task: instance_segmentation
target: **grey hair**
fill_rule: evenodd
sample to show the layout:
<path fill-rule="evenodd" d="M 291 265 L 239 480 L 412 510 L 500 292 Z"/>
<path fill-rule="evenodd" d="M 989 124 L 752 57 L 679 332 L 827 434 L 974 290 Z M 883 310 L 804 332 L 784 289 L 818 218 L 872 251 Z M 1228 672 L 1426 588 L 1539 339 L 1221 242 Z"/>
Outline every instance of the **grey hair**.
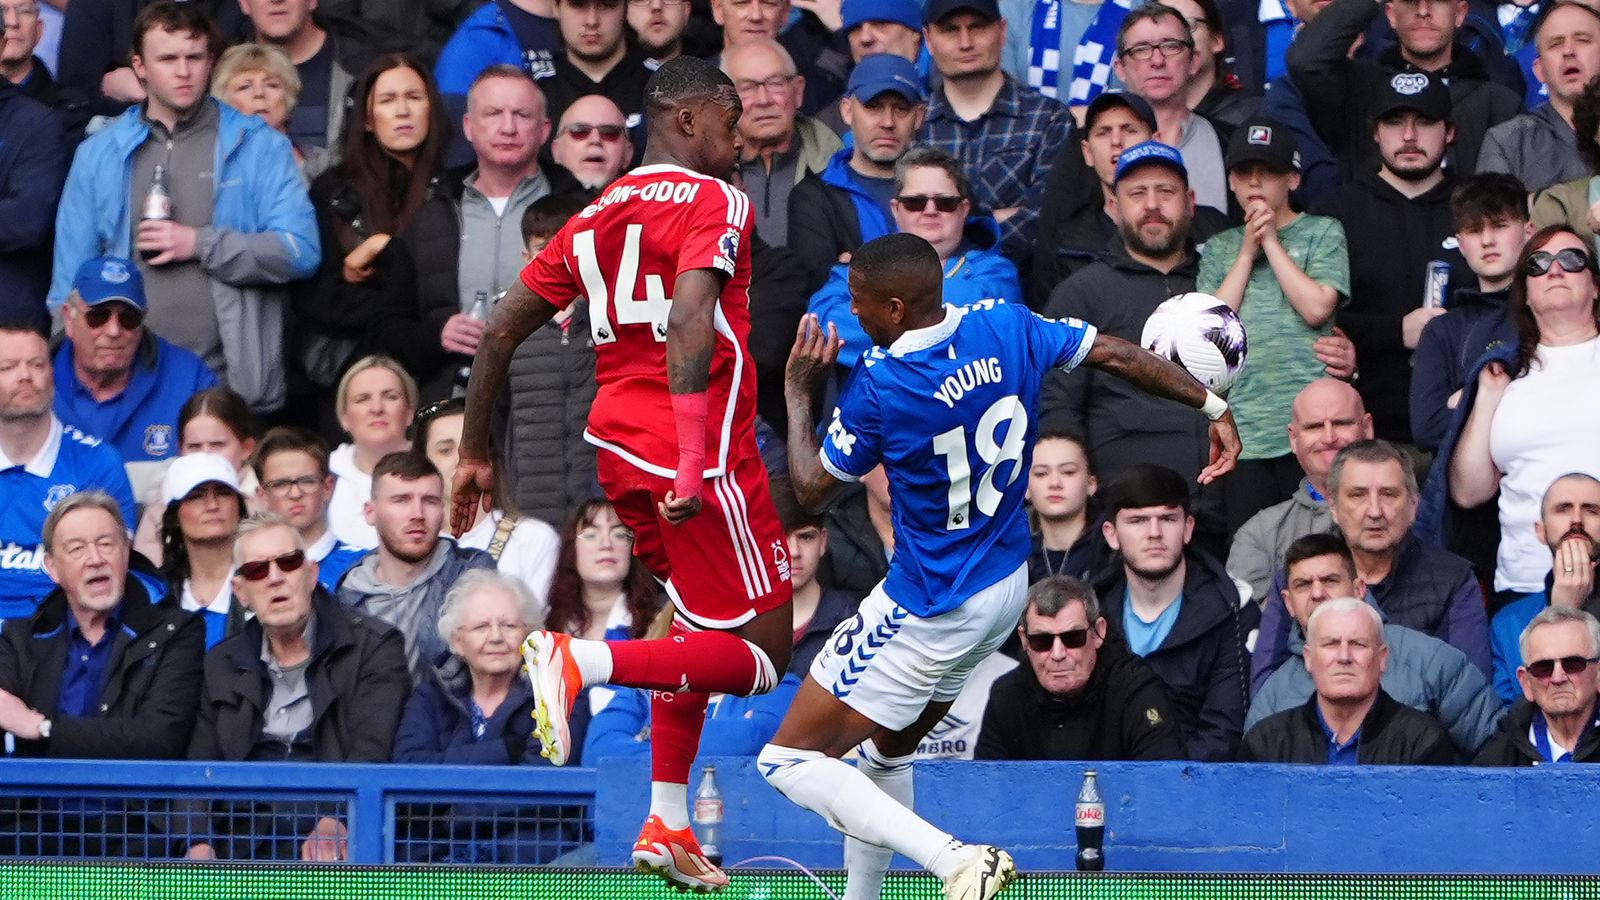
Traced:
<path fill-rule="evenodd" d="M 1418 498 L 1419 492 L 1415 470 L 1409 457 L 1389 441 L 1378 439 L 1368 439 L 1353 443 L 1340 450 L 1331 466 L 1328 478 L 1329 496 L 1336 497 L 1339 493 L 1344 467 L 1350 461 L 1370 463 L 1396 462 L 1400 467 L 1409 497 L 1414 500 Z"/>
<path fill-rule="evenodd" d="M 1349 612 L 1359 612 L 1364 614 L 1373 622 L 1379 647 L 1386 646 L 1383 617 L 1378 610 L 1364 600 L 1352 597 L 1332 598 L 1319 604 L 1308 619 L 1306 625 L 1306 641 L 1309 646 L 1312 642 L 1318 620 L 1325 614 Z"/>
<path fill-rule="evenodd" d="M 775 39 L 762 38 L 738 44 L 736 47 L 729 47 L 723 51 L 718 68 L 731 79 L 733 75 L 728 71 L 728 59 L 734 53 L 743 53 L 749 50 L 765 49 L 779 57 L 785 76 L 792 78 L 800 73 L 791 53 Z"/>
<path fill-rule="evenodd" d="M 530 589 L 519 579 L 502 573 L 494 569 L 473 569 L 460 576 L 447 593 L 439 613 L 437 624 L 438 633 L 447 646 L 460 625 L 464 604 L 469 597 L 484 589 L 498 588 L 511 594 L 523 623 L 530 631 L 542 627 L 544 618 L 539 603 Z"/>
<path fill-rule="evenodd" d="M 1040 616 L 1051 617 L 1056 615 L 1070 603 L 1076 601 L 1083 603 L 1090 628 L 1101 618 L 1099 599 L 1093 589 L 1087 582 L 1075 577 L 1059 575 L 1044 578 L 1032 585 L 1027 593 L 1027 608 L 1036 611 Z"/>
<path fill-rule="evenodd" d="M 964 199 L 971 200 L 973 195 L 970 181 L 961 162 L 949 153 L 939 148 L 927 145 L 916 145 L 907 150 L 895 164 L 894 171 L 896 195 L 903 191 L 908 172 L 915 168 L 935 168 L 943 170 L 953 181 L 958 195 Z"/>
<path fill-rule="evenodd" d="M 1534 631 L 1542 626 L 1574 622 L 1582 623 L 1588 631 L 1591 643 L 1590 657 L 1600 655 L 1600 621 L 1585 610 L 1568 607 L 1550 605 L 1534 617 L 1523 630 L 1519 638 L 1519 651 L 1523 665 L 1527 665 L 1530 661 L 1529 645 Z"/>
<path fill-rule="evenodd" d="M 50 555 L 53 551 L 55 532 L 64 516 L 81 509 L 94 508 L 103 510 L 111 516 L 122 530 L 125 538 L 127 525 L 123 517 L 120 505 L 110 494 L 102 490 L 92 489 L 76 492 L 58 502 L 48 515 L 42 527 L 42 542 L 45 553 Z"/>
<path fill-rule="evenodd" d="M 303 535 L 283 516 L 274 512 L 263 510 L 250 515 L 240 522 L 236 529 L 233 539 L 232 559 L 235 569 L 243 562 L 242 546 L 244 538 L 251 534 L 271 528 L 284 528 L 290 532 L 296 549 L 303 551 L 307 548 Z"/>

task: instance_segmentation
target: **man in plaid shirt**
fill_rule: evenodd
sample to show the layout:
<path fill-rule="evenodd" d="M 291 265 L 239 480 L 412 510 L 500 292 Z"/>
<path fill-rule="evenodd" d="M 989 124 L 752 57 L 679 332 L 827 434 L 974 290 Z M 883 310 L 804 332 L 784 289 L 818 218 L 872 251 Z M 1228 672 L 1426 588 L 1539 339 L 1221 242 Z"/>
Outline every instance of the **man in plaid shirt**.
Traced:
<path fill-rule="evenodd" d="M 1066 105 L 1028 88 L 1006 75 L 1000 67 L 1006 25 L 994 0 L 930 0 L 925 12 L 927 46 L 943 82 L 930 97 L 926 119 L 918 134 L 918 142 L 945 150 L 964 163 L 978 201 L 992 210 L 1001 227 L 1001 251 L 1022 267 L 1035 245 L 1039 209 L 1052 162 L 1068 140 L 1074 124 Z"/>

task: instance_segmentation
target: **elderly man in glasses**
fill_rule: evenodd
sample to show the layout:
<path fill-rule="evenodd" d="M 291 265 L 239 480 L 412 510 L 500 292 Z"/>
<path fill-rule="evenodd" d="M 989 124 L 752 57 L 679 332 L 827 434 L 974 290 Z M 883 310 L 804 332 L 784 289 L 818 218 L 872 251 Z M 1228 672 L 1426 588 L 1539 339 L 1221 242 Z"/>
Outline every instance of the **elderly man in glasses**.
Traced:
<path fill-rule="evenodd" d="M 235 538 L 233 592 L 255 615 L 239 633 L 216 646 L 206 657 L 199 717 L 188 751 L 189 759 L 318 762 L 387 762 L 401 711 L 411 687 L 402 634 L 375 616 L 346 611 L 317 583 L 317 563 L 308 558 L 302 534 L 286 519 L 274 513 L 257 513 L 241 523 Z M 236 804 L 191 831 L 190 858 L 297 858 L 330 862 L 347 858 L 345 825 L 331 816 L 284 804 L 254 805 L 252 815 L 241 816 Z"/>
<path fill-rule="evenodd" d="M 566 169 L 589 191 L 599 191 L 624 173 L 635 155 L 635 149 L 629 135 L 624 114 L 617 104 L 602 95 L 592 94 L 580 98 L 571 104 L 562 115 L 550 144 L 551 155 L 555 162 Z"/>
<path fill-rule="evenodd" d="M 60 420 L 100 438 L 120 454 L 137 497 L 147 496 L 159 482 L 167 460 L 178 455 L 178 412 L 192 395 L 219 382 L 195 353 L 173 344 L 143 326 L 148 305 L 141 273 L 131 260 L 108 256 L 91 259 L 80 266 L 62 313 L 66 338 L 55 351 L 52 361 L 57 388 L 52 406 Z"/>
<path fill-rule="evenodd" d="M 1550 606 L 1535 616 L 1520 635 L 1521 664 L 1516 674 L 1524 697 L 1503 720 L 1501 731 L 1474 761 L 1478 765 L 1501 766 L 1535 766 L 1548 763 L 1600 761 L 1600 719 L 1596 719 L 1600 687 L 1600 623 L 1587 611 L 1564 606 Z"/>
<path fill-rule="evenodd" d="M 1184 740 L 1161 678 L 1119 639 L 1107 639 L 1107 625 L 1092 587 L 1070 576 L 1051 576 L 1033 584 L 1018 632 L 1029 663 L 998 679 L 991 690 L 974 758 L 1028 760 L 1153 760 L 1185 758 Z"/>

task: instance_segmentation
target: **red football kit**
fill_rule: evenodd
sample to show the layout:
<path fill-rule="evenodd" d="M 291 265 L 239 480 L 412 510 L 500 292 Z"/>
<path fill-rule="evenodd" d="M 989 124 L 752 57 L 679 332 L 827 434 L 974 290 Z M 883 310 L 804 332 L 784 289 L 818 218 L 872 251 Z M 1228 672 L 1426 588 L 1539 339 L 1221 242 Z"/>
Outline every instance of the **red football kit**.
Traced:
<path fill-rule="evenodd" d="M 522 273 L 523 284 L 536 294 L 563 309 L 580 296 L 588 298 L 598 389 L 584 437 L 598 447 L 598 477 L 619 518 L 635 532 L 634 553 L 663 581 L 683 617 L 701 628 L 731 629 L 790 600 L 787 543 L 770 499 L 768 481 L 754 438 L 755 369 L 748 352 L 751 212 L 747 196 L 722 180 L 668 164 L 636 168 L 606 188 L 601 197 L 569 221 Z M 727 277 L 714 313 L 715 345 L 707 391 L 704 484 L 700 513 L 674 527 L 658 517 L 657 505 L 673 485 L 678 458 L 677 430 L 669 388 L 666 347 L 670 294 L 680 273 L 711 268 Z"/>

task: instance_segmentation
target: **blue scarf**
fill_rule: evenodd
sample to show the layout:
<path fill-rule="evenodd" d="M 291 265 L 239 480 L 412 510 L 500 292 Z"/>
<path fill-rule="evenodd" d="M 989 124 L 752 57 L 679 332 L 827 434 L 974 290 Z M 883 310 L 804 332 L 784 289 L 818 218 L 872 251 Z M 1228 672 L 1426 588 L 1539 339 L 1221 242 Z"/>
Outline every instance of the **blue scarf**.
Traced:
<path fill-rule="evenodd" d="M 1087 105 L 1106 90 L 1113 74 L 1112 65 L 1117 49 L 1117 36 L 1124 18 L 1131 9 L 1133 0 L 1105 0 L 1077 46 L 1068 103 L 1074 106 Z M 1041 58 L 1041 49 L 1048 47 L 1053 54 L 1059 45 L 1059 0 L 1036 0 L 1033 53 L 1036 65 Z M 1041 43 L 1039 29 L 1046 20 L 1054 23 L 1055 31 L 1051 43 Z M 1055 7 L 1055 16 L 1040 14 L 1043 7 Z M 1030 66 L 1030 86 L 1033 80 L 1033 66 Z"/>
<path fill-rule="evenodd" d="M 1028 86 L 1051 98 L 1057 98 L 1060 64 L 1060 30 L 1061 0 L 1036 0 L 1031 24 L 1031 59 L 1027 74 Z"/>

